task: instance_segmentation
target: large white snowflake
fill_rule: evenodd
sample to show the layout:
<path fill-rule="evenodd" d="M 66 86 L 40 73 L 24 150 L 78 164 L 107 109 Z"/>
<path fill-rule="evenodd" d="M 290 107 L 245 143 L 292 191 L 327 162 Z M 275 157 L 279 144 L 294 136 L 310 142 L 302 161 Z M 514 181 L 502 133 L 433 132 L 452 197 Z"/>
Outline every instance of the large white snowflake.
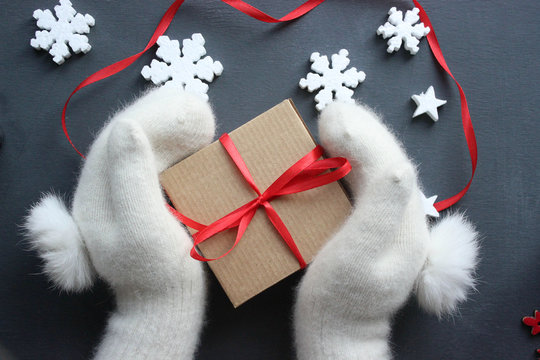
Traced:
<path fill-rule="evenodd" d="M 382 35 L 384 39 L 390 38 L 387 43 L 388 45 L 387 52 L 391 53 L 400 49 L 403 42 L 404 44 L 404 48 L 410 52 L 413 55 L 417 53 L 419 49 L 418 45 L 421 38 L 425 36 L 430 32 L 430 28 L 421 23 L 415 25 L 415 23 L 419 21 L 419 9 L 415 7 L 411 10 L 407 11 L 404 18 L 402 12 L 397 10 L 396 7 L 392 7 L 387 14 L 389 14 L 388 21 L 383 25 L 379 26 L 377 33 L 378 35 Z"/>
<path fill-rule="evenodd" d="M 359 71 L 354 67 L 344 71 L 350 63 L 348 56 L 349 54 L 346 49 L 341 49 L 338 54 L 331 55 L 331 68 L 327 55 L 322 56 L 317 52 L 312 53 L 310 59 L 312 63 L 311 68 L 314 72 L 308 73 L 306 77 L 301 79 L 299 84 L 302 89 L 306 89 L 310 92 L 320 89 L 314 99 L 317 103 L 316 108 L 320 111 L 335 99 L 344 102 L 355 102 L 352 98 L 354 91 L 348 88 L 355 88 L 366 79 L 366 75 L 363 71 Z"/>
<path fill-rule="evenodd" d="M 165 83 L 165 86 L 177 86 L 190 92 L 198 94 L 208 101 L 207 93 L 209 85 L 201 81 L 201 79 L 211 83 L 215 76 L 222 75 L 223 67 L 219 61 L 215 61 L 209 56 L 202 58 L 206 53 L 205 45 L 205 40 L 201 34 L 195 32 L 190 39 L 184 39 L 181 50 L 178 40 L 171 40 L 166 36 L 160 36 L 157 41 L 159 47 L 156 53 L 157 57 L 164 61 L 152 60 L 151 64 L 143 67 L 141 74 L 146 80 L 150 80 L 157 85 Z"/>
<path fill-rule="evenodd" d="M 72 7 L 72 3 L 68 0 L 59 0 L 60 5 L 56 5 L 54 8 L 57 20 L 49 9 L 43 10 L 38 9 L 34 11 L 33 16 L 37 21 L 37 26 L 43 30 L 35 32 L 35 38 L 31 39 L 30 45 L 38 50 L 42 49 L 47 51 L 53 56 L 53 60 L 59 65 L 63 64 L 65 60 L 71 56 L 70 50 L 67 45 L 76 53 L 86 53 L 91 50 L 91 46 L 88 42 L 88 37 L 81 34 L 86 34 L 90 32 L 90 27 L 95 25 L 95 20 L 91 15 L 87 14 L 83 15 L 79 13 Z"/>

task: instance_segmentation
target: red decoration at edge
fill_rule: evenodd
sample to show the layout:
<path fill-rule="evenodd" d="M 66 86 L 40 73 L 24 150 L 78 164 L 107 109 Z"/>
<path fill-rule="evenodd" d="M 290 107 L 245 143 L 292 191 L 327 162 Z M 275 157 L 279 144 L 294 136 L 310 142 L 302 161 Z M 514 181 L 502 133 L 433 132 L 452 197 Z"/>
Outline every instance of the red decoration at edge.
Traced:
<path fill-rule="evenodd" d="M 188 226 L 199 231 L 193 235 L 194 244 L 191 250 L 191 256 L 195 259 L 201 261 L 210 261 L 220 259 L 232 251 L 240 241 L 250 222 L 260 206 L 264 207 L 267 215 L 270 220 L 297 259 L 301 268 L 305 267 L 306 263 L 287 228 L 275 210 L 270 203 L 272 199 L 281 196 L 305 191 L 331 183 L 342 178 L 351 171 L 351 166 L 347 159 L 340 157 L 318 160 L 323 155 L 323 148 L 319 145 L 295 163 L 279 177 L 262 193 L 256 185 L 245 163 L 229 135 L 224 133 L 219 140 L 245 179 L 258 196 L 254 199 L 207 226 L 199 223 L 187 217 L 170 206 L 169 209 L 175 217 Z M 216 258 L 209 259 L 202 256 L 196 251 L 196 246 L 218 233 L 238 226 L 236 238 L 234 244 L 227 252 Z"/>
<path fill-rule="evenodd" d="M 522 322 L 526 325 L 532 327 L 531 332 L 532 335 L 537 335 L 540 331 L 540 311 L 536 310 L 535 309 L 534 317 L 524 317 L 522 318 Z"/>
<path fill-rule="evenodd" d="M 432 25 L 426 13 L 417 0 L 413 0 L 416 7 L 420 10 L 419 15 L 422 22 L 430 27 L 431 31 L 427 36 L 429 45 L 438 63 L 455 81 L 460 93 L 461 109 L 463 128 L 470 154 L 472 167 L 472 174 L 466 186 L 457 194 L 447 199 L 438 202 L 434 204 L 437 211 L 441 211 L 455 204 L 466 194 L 473 180 L 477 164 L 477 144 L 464 91 L 451 72 L 444 58 Z M 116 74 L 129 66 L 156 43 L 158 37 L 164 33 L 172 21 L 178 9 L 185 0 L 176 0 L 168 9 L 161 20 L 146 47 L 140 52 L 106 67 L 91 75 L 78 85 L 68 98 L 63 108 L 62 115 L 62 127 L 65 135 L 71 145 L 82 158 L 86 157 L 76 148 L 69 135 L 66 124 L 66 115 L 67 107 L 73 95 L 86 86 Z M 223 2 L 260 21 L 273 23 L 293 20 L 305 15 L 326 0 L 308 0 L 280 19 L 276 19 L 241 0 L 222 0 Z"/>

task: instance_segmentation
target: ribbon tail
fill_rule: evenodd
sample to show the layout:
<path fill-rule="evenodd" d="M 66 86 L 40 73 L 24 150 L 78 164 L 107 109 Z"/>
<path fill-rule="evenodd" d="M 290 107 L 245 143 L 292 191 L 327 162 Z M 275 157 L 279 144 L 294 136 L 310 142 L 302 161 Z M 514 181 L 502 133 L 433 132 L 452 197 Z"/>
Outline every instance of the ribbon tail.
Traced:
<path fill-rule="evenodd" d="M 194 244 L 190 252 L 190 256 L 196 260 L 207 262 L 217 260 L 222 258 L 226 256 L 237 246 L 245 232 L 257 210 L 257 206 L 243 215 L 238 224 L 238 229 L 234 243 L 230 249 L 218 257 L 214 258 L 208 258 L 204 257 L 197 251 L 196 246 L 208 239 L 210 237 L 214 235 L 214 234 L 202 236 L 196 236 L 202 233 L 197 233 L 193 236 Z"/>
<path fill-rule="evenodd" d="M 291 235 L 286 226 L 281 219 L 275 210 L 268 201 L 263 204 L 268 217 L 287 245 L 293 253 L 302 269 L 306 267 L 306 263 Z"/>
<path fill-rule="evenodd" d="M 199 231 L 205 228 L 206 226 L 193 220 L 177 211 L 177 210 L 168 204 L 166 204 L 166 206 L 171 214 L 182 223 L 187 226 L 194 229 Z"/>

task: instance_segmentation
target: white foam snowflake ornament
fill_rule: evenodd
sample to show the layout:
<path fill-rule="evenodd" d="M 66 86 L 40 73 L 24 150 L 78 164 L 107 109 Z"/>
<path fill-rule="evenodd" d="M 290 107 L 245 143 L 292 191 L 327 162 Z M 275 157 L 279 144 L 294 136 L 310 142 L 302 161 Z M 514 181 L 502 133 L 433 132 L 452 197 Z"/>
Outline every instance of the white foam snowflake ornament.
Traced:
<path fill-rule="evenodd" d="M 345 49 L 341 49 L 338 53 L 331 56 L 331 67 L 327 55 L 321 56 L 319 52 L 312 53 L 310 59 L 312 63 L 311 68 L 314 72 L 308 73 L 306 77 L 300 80 L 299 85 L 302 89 L 306 89 L 310 92 L 320 89 L 314 98 L 317 103 L 316 109 L 320 111 L 335 99 L 342 102 L 354 102 L 352 96 L 355 92 L 349 88 L 355 88 L 366 79 L 366 75 L 363 71 L 359 71 L 354 67 L 344 71 L 348 66 L 351 60 L 348 58 L 349 52 Z"/>
<path fill-rule="evenodd" d="M 418 15 L 419 11 L 417 7 L 407 11 L 404 18 L 402 11 L 398 11 L 395 6 L 388 11 L 388 21 L 377 29 L 377 34 L 382 35 L 384 39 L 390 38 L 387 43 L 388 47 L 386 52 L 391 53 L 400 49 L 403 42 L 404 44 L 404 48 L 410 52 L 410 54 L 415 55 L 419 50 L 418 44 L 420 39 L 425 36 L 430 32 L 430 28 L 421 23 L 416 24 L 420 19 Z"/>
<path fill-rule="evenodd" d="M 207 93 L 209 86 L 201 80 L 212 82 L 215 76 L 221 75 L 223 71 L 223 67 L 220 61 L 215 61 L 209 56 L 203 57 L 206 53 L 204 37 L 199 33 L 194 33 L 190 39 L 184 39 L 180 50 L 179 40 L 172 40 L 167 36 L 160 36 L 157 41 L 159 47 L 156 53 L 157 57 L 164 61 L 152 60 L 150 65 L 144 66 L 141 72 L 142 76 L 147 80 L 151 80 L 156 85 L 164 84 L 164 86 L 176 86 L 185 90 L 199 95 L 206 100 L 208 100 Z"/>
<path fill-rule="evenodd" d="M 49 9 L 43 10 L 38 9 L 34 11 L 33 16 L 37 21 L 37 26 L 43 30 L 35 32 L 35 37 L 30 42 L 31 46 L 38 50 L 48 50 L 53 57 L 53 60 L 59 65 L 63 64 L 71 55 L 68 45 L 74 53 L 87 53 L 91 50 L 91 46 L 88 42 L 88 37 L 82 34 L 90 33 L 90 27 L 95 25 L 95 19 L 89 14 L 82 15 L 75 10 L 69 0 L 60 0 L 58 5 L 54 7 L 56 18 Z"/>

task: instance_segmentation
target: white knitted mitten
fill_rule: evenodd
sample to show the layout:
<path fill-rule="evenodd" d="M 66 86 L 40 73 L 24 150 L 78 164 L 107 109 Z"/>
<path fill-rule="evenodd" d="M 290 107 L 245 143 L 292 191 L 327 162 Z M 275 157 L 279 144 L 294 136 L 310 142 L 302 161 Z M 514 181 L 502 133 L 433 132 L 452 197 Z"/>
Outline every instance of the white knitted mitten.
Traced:
<path fill-rule="evenodd" d="M 391 358 L 388 342 L 391 317 L 405 302 L 412 291 L 416 288 L 421 304 L 428 310 L 439 315 L 454 310 L 458 302 L 465 299 L 467 292 L 474 283 L 472 275 L 477 259 L 477 237 L 473 227 L 459 215 L 448 216 L 435 226 L 430 233 L 422 205 L 414 167 L 397 141 L 371 111 L 358 105 L 335 103 L 328 106 L 322 113 L 319 120 L 319 133 L 322 143 L 330 156 L 347 156 L 354 170 L 346 177 L 355 198 L 355 205 L 351 214 L 342 227 L 321 250 L 308 268 L 299 288 L 295 308 L 295 337 L 298 357 L 302 360 L 378 359 L 382 360 Z"/>
<path fill-rule="evenodd" d="M 44 260 L 44 270 L 59 287 L 69 290 L 81 290 L 91 285 L 95 273 L 109 283 L 116 296 L 117 309 L 110 318 L 105 335 L 95 355 L 95 359 L 192 359 L 195 350 L 203 318 L 205 287 L 202 264 L 188 256 L 192 242 L 186 230 L 167 210 L 158 179 L 158 173 L 212 141 L 215 130 L 215 121 L 209 105 L 195 97 L 171 88 L 164 87 L 152 91 L 116 115 L 97 137 L 85 161 L 73 201 L 71 214 L 55 195 L 46 195 L 31 211 L 26 224 L 33 245 Z"/>

